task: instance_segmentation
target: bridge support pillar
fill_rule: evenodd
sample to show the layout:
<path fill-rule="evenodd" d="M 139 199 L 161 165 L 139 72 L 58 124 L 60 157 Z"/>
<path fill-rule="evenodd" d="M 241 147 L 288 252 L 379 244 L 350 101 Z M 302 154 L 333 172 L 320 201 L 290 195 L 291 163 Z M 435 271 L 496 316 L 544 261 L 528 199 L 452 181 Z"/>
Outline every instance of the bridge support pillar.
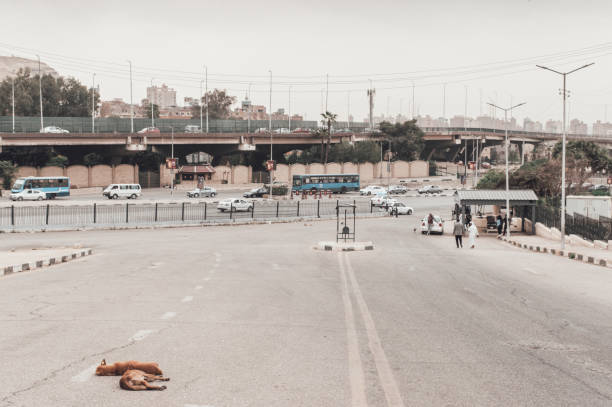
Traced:
<path fill-rule="evenodd" d="M 450 162 L 454 162 L 456 159 L 459 153 L 463 149 L 461 145 L 457 145 L 450 148 L 450 150 L 448 156 Z"/>

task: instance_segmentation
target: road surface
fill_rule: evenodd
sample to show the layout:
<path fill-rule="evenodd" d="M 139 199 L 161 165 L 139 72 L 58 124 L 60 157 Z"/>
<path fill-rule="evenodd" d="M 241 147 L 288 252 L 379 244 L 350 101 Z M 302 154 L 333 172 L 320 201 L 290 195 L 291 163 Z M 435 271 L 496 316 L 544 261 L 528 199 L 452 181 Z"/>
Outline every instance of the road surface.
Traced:
<path fill-rule="evenodd" d="M 4 362 L 0 366 L 0 406 L 374 406 L 608 406 L 612 404 L 612 296 L 612 273 L 608 269 L 517 249 L 492 238 L 480 237 L 475 250 L 455 248 L 451 236 L 424 236 L 411 230 L 430 208 L 421 208 L 415 216 L 357 221 L 357 239 L 374 241 L 375 251 L 342 253 L 312 250 L 316 242 L 334 238 L 335 221 L 283 224 L 148 230 L 15 234 L 0 240 L 0 249 L 80 244 L 94 249 L 94 255 L 49 269 L 0 277 L 0 353 Z M 130 392 L 119 389 L 117 377 L 95 377 L 92 370 L 103 357 L 110 361 L 134 359 L 157 362 L 171 379 L 165 392 Z"/>

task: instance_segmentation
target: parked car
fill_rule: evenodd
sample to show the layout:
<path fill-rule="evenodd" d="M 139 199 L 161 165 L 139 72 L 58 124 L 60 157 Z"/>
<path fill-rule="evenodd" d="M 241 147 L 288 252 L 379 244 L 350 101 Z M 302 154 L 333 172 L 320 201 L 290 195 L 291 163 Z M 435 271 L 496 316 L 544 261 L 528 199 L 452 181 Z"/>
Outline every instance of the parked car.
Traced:
<path fill-rule="evenodd" d="M 264 194 L 268 194 L 268 188 L 264 187 L 258 187 L 260 188 L 255 188 L 248 191 L 243 194 L 243 197 L 248 198 L 258 198 L 263 197 Z"/>
<path fill-rule="evenodd" d="M 482 162 L 480 166 L 481 166 L 482 169 L 489 169 L 491 168 L 491 164 L 487 162 Z"/>
<path fill-rule="evenodd" d="M 443 234 L 444 230 L 444 222 L 440 216 L 434 215 L 433 218 L 433 223 L 431 231 L 431 233 L 436 233 Z M 428 218 L 427 216 L 422 219 L 421 224 L 421 232 L 423 233 L 427 233 L 428 229 Z"/>
<path fill-rule="evenodd" d="M 380 194 L 376 196 L 371 198 L 371 205 L 376 206 L 382 207 L 387 206 L 391 206 L 395 204 L 396 200 L 392 198 L 385 194 Z"/>
<path fill-rule="evenodd" d="M 118 199 L 124 197 L 128 199 L 135 199 L 141 196 L 141 186 L 138 184 L 112 184 L 103 189 L 103 196 L 104 196 L 110 199 Z"/>
<path fill-rule="evenodd" d="M 408 206 L 401 202 L 396 202 L 392 204 L 394 205 L 390 205 L 388 211 L 391 212 L 396 209 L 398 213 L 398 215 L 412 215 L 413 211 L 413 208 Z"/>
<path fill-rule="evenodd" d="M 297 128 L 293 130 L 292 129 L 291 133 L 306 134 L 310 134 L 312 130 L 308 129 L 301 128 Z"/>
<path fill-rule="evenodd" d="M 208 197 L 215 197 L 217 193 L 215 189 L 209 186 L 205 186 L 201 188 L 196 188 L 192 190 L 187 192 L 187 196 L 191 198 Z"/>
<path fill-rule="evenodd" d="M 185 133 L 200 133 L 201 131 L 201 130 L 200 126 L 194 125 L 186 125 L 184 129 Z"/>
<path fill-rule="evenodd" d="M 420 194 L 433 194 L 440 193 L 444 190 L 438 186 L 434 185 L 428 185 L 419 189 L 418 192 Z"/>
<path fill-rule="evenodd" d="M 386 191 L 384 187 L 375 185 L 371 185 L 360 190 L 360 195 L 375 195 L 381 193 L 385 193 Z"/>
<path fill-rule="evenodd" d="M 40 130 L 40 133 L 49 133 L 58 134 L 69 133 L 69 131 L 65 129 L 55 126 L 47 126 Z"/>
<path fill-rule="evenodd" d="M 588 188 L 588 190 L 591 192 L 596 191 L 607 191 L 609 190 L 609 186 L 605 184 L 596 184 Z"/>
<path fill-rule="evenodd" d="M 366 128 L 362 130 L 361 133 L 372 133 L 377 134 L 381 133 L 381 130 L 378 129 Z"/>
<path fill-rule="evenodd" d="M 332 133 L 337 134 L 349 133 L 353 133 L 353 131 L 351 129 L 347 128 L 343 128 L 341 129 L 333 130 Z"/>
<path fill-rule="evenodd" d="M 259 128 L 255 130 L 254 133 L 268 133 L 269 131 L 269 129 L 267 128 Z"/>
<path fill-rule="evenodd" d="M 291 133 L 289 129 L 287 128 L 278 128 L 273 130 L 273 133 L 278 134 L 287 134 Z"/>
<path fill-rule="evenodd" d="M 42 191 L 34 189 L 24 189 L 18 192 L 11 193 L 9 197 L 12 201 L 35 200 L 41 201 L 47 199 L 46 193 Z"/>
<path fill-rule="evenodd" d="M 159 129 L 156 127 L 147 127 L 138 131 L 137 133 L 142 134 L 159 134 L 161 133 Z"/>
<path fill-rule="evenodd" d="M 405 186 L 401 185 L 392 185 L 394 186 L 390 186 L 388 192 L 391 194 L 403 194 L 407 193 L 408 189 Z"/>
<path fill-rule="evenodd" d="M 222 212 L 229 211 L 235 212 L 242 211 L 251 211 L 253 208 L 253 203 L 240 198 L 229 198 L 223 200 L 218 203 L 217 209 Z"/>

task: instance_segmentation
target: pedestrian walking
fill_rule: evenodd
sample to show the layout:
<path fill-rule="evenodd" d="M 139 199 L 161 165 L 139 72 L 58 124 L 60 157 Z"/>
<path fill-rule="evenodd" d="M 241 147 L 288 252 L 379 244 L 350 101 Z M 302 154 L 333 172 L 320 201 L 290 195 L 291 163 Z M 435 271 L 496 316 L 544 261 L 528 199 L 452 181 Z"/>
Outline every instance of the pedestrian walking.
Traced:
<path fill-rule="evenodd" d="M 454 234 L 457 248 L 462 248 L 462 238 L 464 230 L 464 226 L 460 221 L 456 221 L 454 225 Z"/>
<path fill-rule="evenodd" d="M 430 235 L 431 231 L 433 227 L 434 218 L 432 214 L 431 213 L 428 215 L 427 222 L 427 235 Z"/>
<path fill-rule="evenodd" d="M 503 225 L 502 218 L 500 214 L 498 214 L 496 220 L 496 225 L 498 233 L 498 235 L 502 235 L 502 231 Z"/>
<path fill-rule="evenodd" d="M 508 223 L 508 216 L 506 213 L 503 220 L 503 235 L 506 235 L 507 231 Z"/>
<path fill-rule="evenodd" d="M 477 228 L 474 223 L 470 222 L 469 225 L 468 229 L 469 237 L 469 244 L 471 249 L 474 249 L 475 245 L 475 240 L 478 235 L 478 231 Z"/>

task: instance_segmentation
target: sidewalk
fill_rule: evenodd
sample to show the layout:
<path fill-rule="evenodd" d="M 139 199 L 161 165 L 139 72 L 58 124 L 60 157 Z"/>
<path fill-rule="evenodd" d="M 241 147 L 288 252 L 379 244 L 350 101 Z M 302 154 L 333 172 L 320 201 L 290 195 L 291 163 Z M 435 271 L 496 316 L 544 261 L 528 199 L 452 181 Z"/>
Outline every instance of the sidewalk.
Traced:
<path fill-rule="evenodd" d="M 0 252 L 0 273 L 5 275 L 17 272 L 33 270 L 33 269 L 65 262 L 81 257 L 92 254 L 92 250 L 88 248 L 68 247 L 60 247 L 62 248 L 18 249 L 2 252 Z"/>
<path fill-rule="evenodd" d="M 590 263 L 597 264 L 604 266 L 609 265 L 612 267 L 612 251 L 595 247 L 592 248 L 581 245 L 572 244 L 568 243 L 569 239 L 566 240 L 565 249 L 561 250 L 560 241 L 545 238 L 540 236 L 530 235 L 517 235 L 511 235 L 509 243 L 504 236 L 502 239 L 508 243 L 531 251 L 545 253 L 562 256 Z"/>

